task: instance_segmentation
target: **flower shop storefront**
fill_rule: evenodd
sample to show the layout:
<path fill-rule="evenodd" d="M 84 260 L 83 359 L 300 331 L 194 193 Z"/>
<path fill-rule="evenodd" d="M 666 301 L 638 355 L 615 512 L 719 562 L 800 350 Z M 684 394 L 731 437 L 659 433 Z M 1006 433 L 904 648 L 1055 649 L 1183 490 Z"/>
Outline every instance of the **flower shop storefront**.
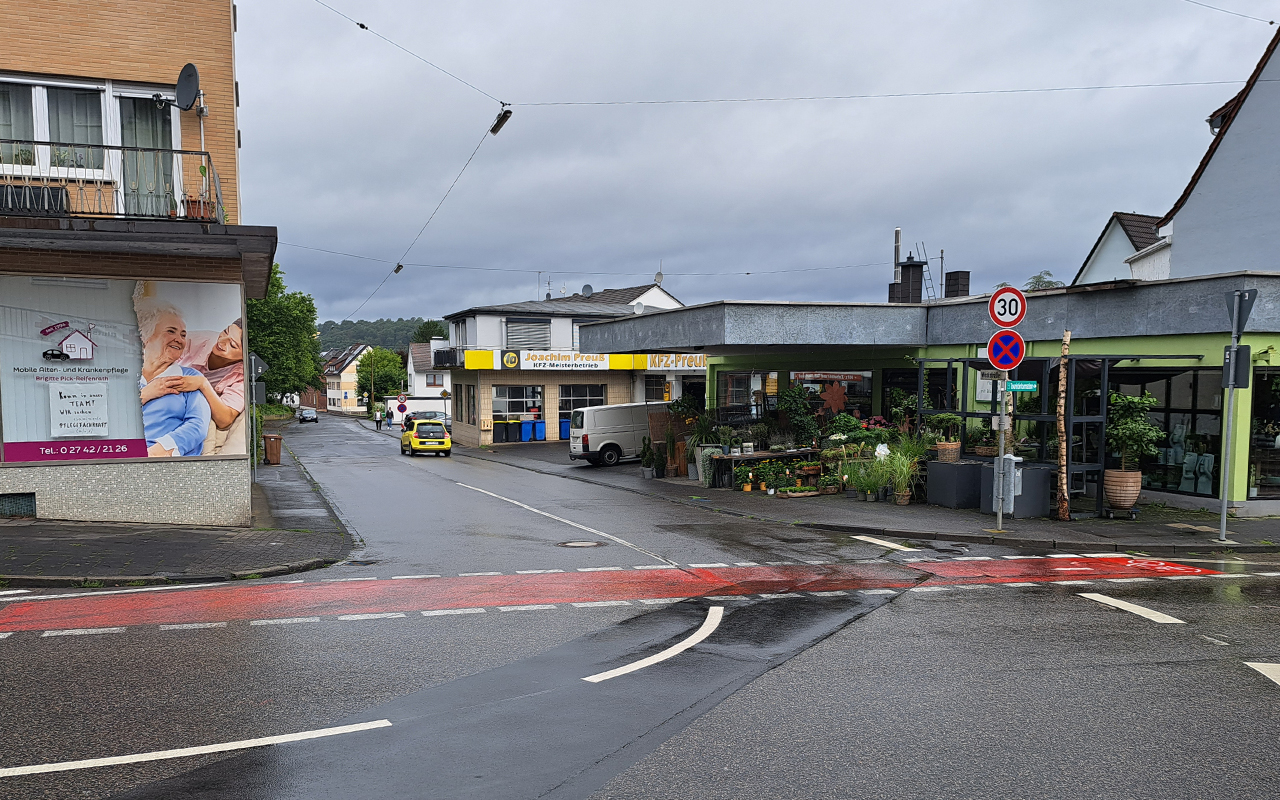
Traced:
<path fill-rule="evenodd" d="M 1030 292 L 1026 318 L 1018 329 L 1026 341 L 1026 360 L 1011 378 L 1036 381 L 1037 391 L 1014 395 L 1014 426 L 1005 443 L 1028 467 L 1050 471 L 1056 488 L 1058 380 L 1064 330 L 1070 330 L 1068 404 L 1071 507 L 1078 513 L 1096 513 L 1107 502 L 1101 478 L 1108 469 L 1139 473 L 1143 500 L 1194 509 L 1215 506 L 1225 486 L 1234 512 L 1247 516 L 1280 514 L 1280 309 L 1280 274 L 1249 272 L 1156 281 L 1130 281 Z M 854 419 L 882 417 L 895 429 L 906 415 L 914 432 L 940 414 L 965 412 L 953 436 L 964 444 L 964 458 L 985 460 L 998 441 L 988 422 L 993 412 L 992 382 L 978 379 L 986 365 L 985 344 L 996 329 L 987 316 L 986 297 L 967 297 L 917 304 L 757 303 L 721 302 L 600 323 L 584 334 L 583 347 L 596 352 L 697 351 L 708 355 L 708 408 L 716 412 L 746 402 L 763 419 L 779 419 L 788 394 L 799 387 L 818 421 L 822 449 L 830 450 L 826 426 L 841 412 Z M 1232 425 L 1226 428 L 1227 393 L 1222 386 L 1223 349 L 1230 344 L 1230 318 L 1224 309 L 1223 294 L 1244 288 L 1258 289 L 1258 299 L 1239 343 L 1252 349 L 1251 385 L 1237 389 Z M 1107 441 L 1112 392 L 1144 438 L 1121 451 Z M 860 373 L 857 390 L 838 373 Z"/>

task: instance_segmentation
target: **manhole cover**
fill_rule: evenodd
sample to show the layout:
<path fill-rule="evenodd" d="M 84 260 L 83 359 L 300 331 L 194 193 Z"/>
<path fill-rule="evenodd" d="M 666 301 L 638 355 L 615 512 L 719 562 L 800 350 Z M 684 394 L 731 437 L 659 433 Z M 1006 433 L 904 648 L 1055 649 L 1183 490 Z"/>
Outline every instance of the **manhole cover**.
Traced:
<path fill-rule="evenodd" d="M 606 543 L 599 541 L 567 541 L 556 544 L 556 546 L 565 547 L 580 548 L 597 547 L 602 546 Z"/>

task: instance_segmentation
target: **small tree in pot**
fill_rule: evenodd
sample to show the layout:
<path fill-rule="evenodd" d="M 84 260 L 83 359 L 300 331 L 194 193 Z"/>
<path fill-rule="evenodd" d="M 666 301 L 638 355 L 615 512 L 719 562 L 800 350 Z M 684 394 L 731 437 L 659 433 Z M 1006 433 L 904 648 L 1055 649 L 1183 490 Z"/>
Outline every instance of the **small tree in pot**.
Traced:
<path fill-rule="evenodd" d="M 1166 434 L 1150 421 L 1149 414 L 1159 401 L 1147 391 L 1140 397 L 1111 392 L 1108 399 L 1106 437 L 1108 448 L 1120 453 L 1120 469 L 1104 469 L 1104 493 L 1110 507 L 1119 510 L 1130 510 L 1139 498 L 1142 482 L 1142 473 L 1139 467 L 1139 458 L 1157 454 L 1157 445 Z"/>
<path fill-rule="evenodd" d="M 654 465 L 655 455 L 651 445 L 651 439 L 646 436 L 642 438 L 642 447 L 640 453 L 642 477 L 646 479 L 651 479 L 655 477 Z"/>
<path fill-rule="evenodd" d="M 963 422 L 961 417 L 952 413 L 941 413 L 928 416 L 929 428 L 942 434 L 942 438 L 937 441 L 935 446 L 938 453 L 938 460 L 942 462 L 953 462 L 959 460 L 960 446 L 958 431 Z"/>

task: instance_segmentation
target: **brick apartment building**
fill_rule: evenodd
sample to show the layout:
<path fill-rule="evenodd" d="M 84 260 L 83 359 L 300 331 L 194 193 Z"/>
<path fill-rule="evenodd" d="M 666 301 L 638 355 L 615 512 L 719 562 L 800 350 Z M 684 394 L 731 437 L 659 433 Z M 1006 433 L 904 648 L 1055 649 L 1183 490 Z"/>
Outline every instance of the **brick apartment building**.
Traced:
<path fill-rule="evenodd" d="M 276 228 L 240 225 L 234 6 L 231 2 L 162 0 L 0 0 L 6 35 L 0 54 L 0 513 L 65 519 L 244 525 L 250 522 L 250 464 L 244 396 L 244 299 L 263 296 L 276 246 Z M 176 105 L 179 74 L 188 63 L 198 69 L 200 94 L 186 111 Z"/>

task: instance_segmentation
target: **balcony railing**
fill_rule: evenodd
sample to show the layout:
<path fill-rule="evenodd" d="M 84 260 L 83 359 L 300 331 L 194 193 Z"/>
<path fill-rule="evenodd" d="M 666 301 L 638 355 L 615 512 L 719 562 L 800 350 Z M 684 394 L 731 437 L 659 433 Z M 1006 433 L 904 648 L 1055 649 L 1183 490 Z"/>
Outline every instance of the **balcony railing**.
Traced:
<path fill-rule="evenodd" d="M 461 367 L 465 366 L 465 351 L 472 348 L 463 346 L 459 347 L 440 348 L 433 351 L 433 368 L 438 369 Z"/>
<path fill-rule="evenodd" d="M 0 215 L 61 216 L 152 219 L 181 219 L 225 224 L 226 217 L 217 173 L 208 152 L 92 144 L 81 144 L 0 138 Z"/>

